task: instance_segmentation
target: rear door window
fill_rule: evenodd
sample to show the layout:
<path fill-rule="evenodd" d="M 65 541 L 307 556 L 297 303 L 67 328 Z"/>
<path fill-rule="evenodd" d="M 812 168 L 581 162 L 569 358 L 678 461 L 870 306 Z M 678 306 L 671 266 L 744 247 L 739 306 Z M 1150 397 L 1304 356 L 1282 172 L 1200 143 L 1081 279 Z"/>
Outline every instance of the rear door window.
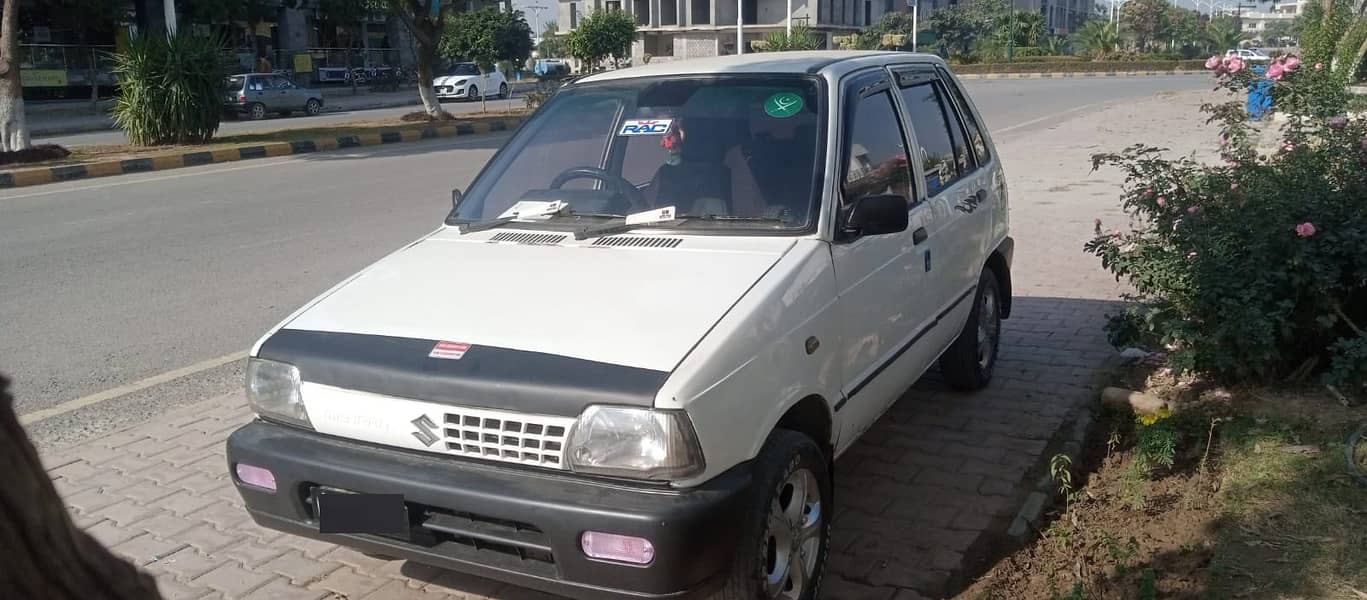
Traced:
<path fill-rule="evenodd" d="M 991 156 L 982 127 L 974 113 L 971 105 L 964 94 L 961 86 L 943 69 L 938 69 L 940 78 L 951 92 L 959 109 L 968 139 L 969 145 L 975 155 L 977 164 L 981 165 L 990 162 Z"/>

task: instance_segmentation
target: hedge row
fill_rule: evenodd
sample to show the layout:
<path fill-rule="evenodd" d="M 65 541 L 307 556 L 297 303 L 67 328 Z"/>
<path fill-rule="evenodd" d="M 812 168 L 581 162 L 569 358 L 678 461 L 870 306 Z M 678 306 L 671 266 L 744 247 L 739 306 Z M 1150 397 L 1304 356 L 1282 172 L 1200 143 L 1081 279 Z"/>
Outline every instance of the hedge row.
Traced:
<path fill-rule="evenodd" d="M 1180 61 L 1078 61 L 1056 62 L 1024 62 L 957 65 L 953 67 L 955 72 L 962 74 L 1018 73 L 1062 73 L 1085 72 L 1131 72 L 1204 70 L 1204 60 L 1184 60 Z"/>

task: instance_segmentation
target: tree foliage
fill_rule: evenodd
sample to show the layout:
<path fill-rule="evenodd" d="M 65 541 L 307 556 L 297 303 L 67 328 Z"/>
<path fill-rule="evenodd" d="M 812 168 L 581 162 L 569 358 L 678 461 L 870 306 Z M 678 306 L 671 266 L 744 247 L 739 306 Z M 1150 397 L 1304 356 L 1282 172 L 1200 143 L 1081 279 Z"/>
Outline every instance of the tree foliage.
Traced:
<path fill-rule="evenodd" d="M 1236 18 L 1229 17 L 1222 17 L 1209 22 L 1206 28 L 1205 37 L 1209 43 L 1213 52 L 1223 53 L 1228 50 L 1238 48 L 1239 44 L 1247 38 Z"/>
<path fill-rule="evenodd" d="M 855 44 L 858 49 L 879 49 L 884 35 L 905 35 L 905 47 L 896 49 L 910 49 L 911 42 L 915 24 L 910 14 L 906 12 L 894 11 L 896 12 L 886 12 L 872 25 L 861 32 L 857 37 Z M 924 20 L 920 25 L 924 28 L 925 24 Z"/>
<path fill-rule="evenodd" d="M 1157 41 L 1166 37 L 1169 27 L 1169 10 L 1171 6 L 1167 0 L 1130 0 L 1121 7 L 1121 24 L 1125 33 L 1133 37 L 1138 47 L 1142 51 L 1151 49 Z"/>
<path fill-rule="evenodd" d="M 531 54 L 532 46 L 531 30 L 521 11 L 503 12 L 493 7 L 480 10 L 453 14 L 448 18 L 440 43 L 440 55 L 450 59 L 465 59 L 473 62 L 484 72 L 488 72 L 497 62 L 506 61 L 516 64 L 523 64 Z"/>
<path fill-rule="evenodd" d="M 418 89 L 426 112 L 430 117 L 439 118 L 445 115 L 431 85 L 433 78 L 433 64 L 437 55 L 444 23 L 455 10 L 455 3 L 442 2 L 435 4 L 436 10 L 432 10 L 433 5 L 427 0 L 384 0 L 392 14 L 399 19 L 413 36 L 415 43 L 416 68 L 419 79 Z"/>
<path fill-rule="evenodd" d="M 571 56 L 581 61 L 584 69 L 590 71 L 597 70 L 604 59 L 611 58 L 616 60 L 629 56 L 631 44 L 636 38 L 635 22 L 631 16 L 619 9 L 607 9 L 592 12 L 580 19 L 577 27 L 568 34 L 566 41 L 568 50 Z"/>
<path fill-rule="evenodd" d="M 539 56 L 543 58 L 562 58 L 568 56 L 568 50 L 565 36 L 558 35 L 558 27 L 556 23 L 552 22 L 546 25 L 542 33 L 541 40 L 537 45 L 536 49 Z"/>
<path fill-rule="evenodd" d="M 929 19 L 929 28 L 934 33 L 942 51 L 949 53 L 957 50 L 960 57 L 969 57 L 973 44 L 981 38 L 991 35 L 1004 25 L 1004 19 L 1009 14 L 1005 0 L 974 0 L 970 2 L 963 2 L 936 10 Z"/>

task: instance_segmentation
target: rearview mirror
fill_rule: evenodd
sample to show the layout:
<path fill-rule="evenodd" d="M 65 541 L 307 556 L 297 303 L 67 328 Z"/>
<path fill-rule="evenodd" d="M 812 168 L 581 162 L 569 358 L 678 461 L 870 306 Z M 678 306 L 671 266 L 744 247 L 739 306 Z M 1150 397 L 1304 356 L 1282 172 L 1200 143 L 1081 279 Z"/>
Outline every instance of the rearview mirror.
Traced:
<path fill-rule="evenodd" d="M 906 230 L 909 224 L 907 202 L 905 196 L 886 194 L 863 197 L 855 201 L 846 220 L 845 229 L 848 233 L 855 235 L 881 235 L 901 232 Z"/>
<path fill-rule="evenodd" d="M 457 205 L 463 197 L 462 191 L 458 188 L 453 188 L 451 191 L 451 197 L 452 209 L 454 210 Z"/>

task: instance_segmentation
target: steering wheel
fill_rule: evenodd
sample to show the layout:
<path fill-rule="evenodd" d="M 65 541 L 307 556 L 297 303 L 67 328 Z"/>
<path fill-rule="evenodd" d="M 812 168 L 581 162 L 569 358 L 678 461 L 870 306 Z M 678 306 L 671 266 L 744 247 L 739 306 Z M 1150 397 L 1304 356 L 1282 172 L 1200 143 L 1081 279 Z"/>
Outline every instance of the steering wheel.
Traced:
<path fill-rule="evenodd" d="M 582 166 L 568 169 L 557 175 L 549 185 L 549 189 L 560 189 L 568 182 L 578 179 L 593 179 L 601 182 L 608 188 L 612 189 L 616 195 L 626 200 L 631 211 L 638 211 L 646 208 L 646 201 L 640 190 L 624 178 L 597 167 Z"/>

